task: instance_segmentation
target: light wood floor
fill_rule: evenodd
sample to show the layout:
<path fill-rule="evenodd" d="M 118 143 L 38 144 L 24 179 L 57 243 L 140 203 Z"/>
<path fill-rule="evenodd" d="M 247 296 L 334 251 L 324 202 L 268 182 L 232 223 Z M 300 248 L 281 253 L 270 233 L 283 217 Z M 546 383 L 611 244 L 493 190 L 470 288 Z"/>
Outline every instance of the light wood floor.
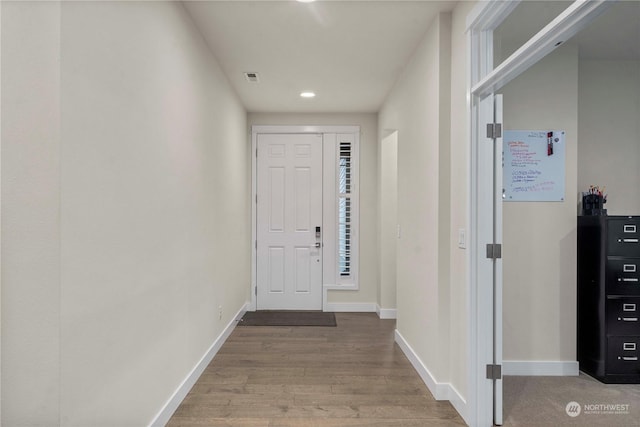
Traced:
<path fill-rule="evenodd" d="M 450 403 L 435 400 L 394 341 L 395 320 L 380 320 L 374 313 L 336 313 L 338 327 L 237 327 L 177 410 L 167 426 L 341 426 L 442 426 L 465 425 Z"/>

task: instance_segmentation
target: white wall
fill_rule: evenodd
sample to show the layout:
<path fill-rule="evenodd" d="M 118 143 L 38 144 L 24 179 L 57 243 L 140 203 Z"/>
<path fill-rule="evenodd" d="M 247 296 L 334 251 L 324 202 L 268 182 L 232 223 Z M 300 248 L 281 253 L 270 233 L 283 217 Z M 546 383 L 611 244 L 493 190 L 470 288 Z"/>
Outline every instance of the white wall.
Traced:
<path fill-rule="evenodd" d="M 179 2 L 97 2 L 31 3 L 3 4 L 2 47 L 2 103 L 17 106 L 2 112 L 2 179 L 3 251 L 2 268 L 3 425 L 144 425 L 149 423 L 249 297 L 250 267 L 250 177 L 245 111 Z M 218 319 L 218 306 L 223 306 L 223 317 Z"/>
<path fill-rule="evenodd" d="M 504 360 L 533 361 L 576 361 L 576 218 L 578 151 L 578 82 L 578 52 L 576 47 L 567 44 L 545 58 L 500 90 L 504 96 L 504 128 L 508 130 L 566 130 L 565 202 L 504 202 L 503 207 L 503 288 L 503 322 Z"/>
<path fill-rule="evenodd" d="M 372 113 L 355 114 L 351 113 L 339 114 L 254 113 L 248 113 L 248 126 L 261 125 L 349 125 L 360 126 L 361 131 L 360 142 L 360 244 L 359 290 L 355 291 L 333 290 L 328 292 L 328 302 L 332 304 L 366 304 L 370 306 L 377 303 L 378 266 L 377 197 L 377 115 Z"/>
<path fill-rule="evenodd" d="M 396 308 L 396 277 L 397 271 L 396 267 L 397 239 L 397 192 L 398 188 L 397 184 L 398 172 L 397 162 L 398 142 L 398 131 L 393 131 L 381 140 L 379 159 L 379 223 L 379 261 L 378 265 L 379 273 L 378 299 L 380 307 L 387 308 Z"/>
<path fill-rule="evenodd" d="M 398 129 L 398 221 L 401 227 L 401 237 L 397 243 L 397 306 L 398 312 L 397 329 L 432 375 L 436 381 L 448 381 L 449 318 L 449 204 L 450 182 L 448 174 L 450 117 L 449 101 L 450 93 L 450 14 L 441 14 L 429 28 L 411 60 L 387 98 L 379 114 L 379 129 Z"/>
<path fill-rule="evenodd" d="M 3 2 L 2 21 L 2 209 L 2 425 L 56 425 L 59 419 L 60 347 L 60 143 L 60 7 L 59 3 Z"/>
<path fill-rule="evenodd" d="M 640 61 L 581 60 L 579 66 L 578 123 L 579 127 L 578 174 L 578 191 L 586 191 L 590 185 L 606 186 L 608 200 L 606 206 L 609 215 L 638 215 L 640 211 L 640 193 L 637 188 L 640 181 L 640 95 Z"/>
<path fill-rule="evenodd" d="M 467 59 L 466 17 L 475 6 L 477 2 L 469 1 L 458 3 L 452 14 L 451 61 L 451 110 L 450 137 L 451 141 L 450 154 L 450 264 L 450 312 L 449 375 L 450 383 L 465 399 L 468 391 L 467 341 L 468 335 L 467 266 L 467 250 L 457 247 L 458 230 L 463 228 L 468 236 L 468 215 L 469 173 L 469 131 L 467 101 Z"/>

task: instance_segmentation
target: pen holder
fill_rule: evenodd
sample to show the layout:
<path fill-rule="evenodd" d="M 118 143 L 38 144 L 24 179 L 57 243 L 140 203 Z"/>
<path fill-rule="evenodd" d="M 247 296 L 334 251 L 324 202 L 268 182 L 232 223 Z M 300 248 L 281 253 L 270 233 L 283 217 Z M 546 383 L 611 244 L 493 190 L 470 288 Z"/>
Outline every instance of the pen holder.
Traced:
<path fill-rule="evenodd" d="M 602 208 L 605 202 L 606 204 L 606 200 L 603 196 L 596 194 L 583 194 L 582 201 L 582 211 L 583 215 L 587 216 L 602 215 L 607 215 L 607 210 Z"/>

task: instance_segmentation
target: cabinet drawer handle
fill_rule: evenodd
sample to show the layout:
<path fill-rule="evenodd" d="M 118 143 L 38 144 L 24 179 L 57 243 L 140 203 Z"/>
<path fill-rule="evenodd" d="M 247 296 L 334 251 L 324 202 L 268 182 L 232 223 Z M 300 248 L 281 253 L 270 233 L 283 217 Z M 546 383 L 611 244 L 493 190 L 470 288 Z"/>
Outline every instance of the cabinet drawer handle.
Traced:
<path fill-rule="evenodd" d="M 618 318 L 618 320 L 621 320 L 625 322 L 637 322 L 638 320 L 638 318 L 636 317 L 623 317 L 622 319 Z"/>
<path fill-rule="evenodd" d="M 623 357 L 621 358 L 625 361 L 637 361 L 638 359 L 638 357 L 634 357 L 636 356 L 632 357 Z"/>
<path fill-rule="evenodd" d="M 637 278 L 622 278 L 622 281 L 625 282 L 638 282 L 639 279 Z"/>
<path fill-rule="evenodd" d="M 624 303 L 623 306 L 623 311 L 636 311 L 636 304 L 634 303 L 632 304 L 628 303 Z"/>
<path fill-rule="evenodd" d="M 634 342 L 630 343 L 623 343 L 623 350 L 626 351 L 635 351 L 636 349 L 636 343 L 632 343 Z"/>
<path fill-rule="evenodd" d="M 636 233 L 636 226 L 634 225 L 624 225 L 623 228 L 624 233 Z"/>
<path fill-rule="evenodd" d="M 636 265 L 634 264 L 624 264 L 623 267 L 623 272 L 636 272 Z"/>
<path fill-rule="evenodd" d="M 618 242 L 629 243 L 638 243 L 639 240 L 635 238 L 628 238 L 626 239 L 618 239 Z"/>

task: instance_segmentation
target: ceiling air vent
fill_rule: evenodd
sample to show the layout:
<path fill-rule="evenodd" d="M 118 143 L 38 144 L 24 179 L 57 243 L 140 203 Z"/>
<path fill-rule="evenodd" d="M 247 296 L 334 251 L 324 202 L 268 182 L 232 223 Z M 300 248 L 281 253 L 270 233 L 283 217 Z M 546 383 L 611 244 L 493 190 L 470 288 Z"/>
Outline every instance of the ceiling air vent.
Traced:
<path fill-rule="evenodd" d="M 251 83 L 259 83 L 259 78 L 257 73 L 255 72 L 245 72 L 244 74 L 247 81 Z"/>

